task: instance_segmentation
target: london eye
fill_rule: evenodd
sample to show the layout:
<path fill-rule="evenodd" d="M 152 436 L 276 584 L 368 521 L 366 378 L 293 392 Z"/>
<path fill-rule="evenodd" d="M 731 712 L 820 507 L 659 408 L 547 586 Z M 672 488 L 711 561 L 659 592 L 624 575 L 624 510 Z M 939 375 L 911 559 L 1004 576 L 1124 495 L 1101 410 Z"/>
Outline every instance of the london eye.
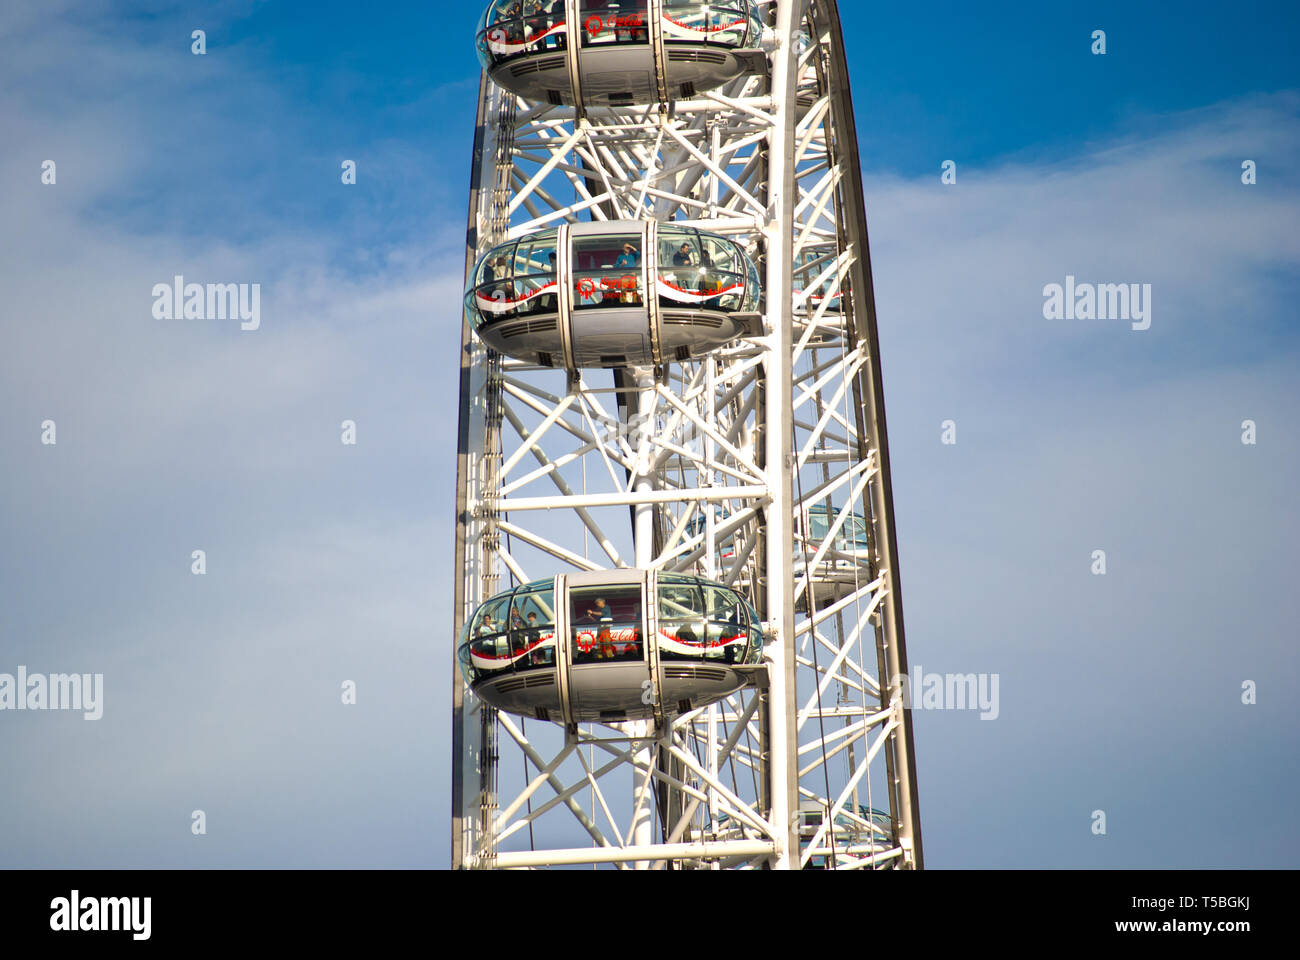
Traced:
<path fill-rule="evenodd" d="M 620 869 L 917 869 L 923 861 L 880 356 L 856 128 L 837 6 L 833 0 L 493 0 L 474 37 L 482 64 L 467 225 L 459 422 L 455 611 L 448 662 L 454 666 L 452 865 L 461 868 L 613 867 Z"/>

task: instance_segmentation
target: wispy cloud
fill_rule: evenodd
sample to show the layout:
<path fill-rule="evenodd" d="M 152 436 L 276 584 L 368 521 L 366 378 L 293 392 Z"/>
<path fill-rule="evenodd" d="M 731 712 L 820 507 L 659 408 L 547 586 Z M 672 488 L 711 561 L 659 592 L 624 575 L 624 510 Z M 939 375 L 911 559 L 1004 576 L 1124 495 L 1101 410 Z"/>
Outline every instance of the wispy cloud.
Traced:
<path fill-rule="evenodd" d="M 1290 640 L 1300 608 L 1288 583 L 1300 522 L 1289 488 L 1300 467 L 1292 420 L 1300 405 L 1294 304 L 1300 272 L 1297 96 L 1249 98 L 1150 122 L 1151 132 L 1087 146 L 1068 158 L 1021 159 L 959 173 L 959 185 L 872 178 L 867 183 L 911 659 L 929 669 L 1002 672 L 1000 722 L 975 725 L 954 714 L 920 713 L 917 728 L 923 819 L 931 865 L 1233 866 L 1294 863 L 1300 832 L 1276 829 L 1295 784 L 1283 773 L 1298 745 L 1288 706 L 1300 692 L 1300 665 Z M 1155 317 L 1146 332 L 1116 320 L 1044 320 L 1042 287 L 1068 274 L 1087 281 L 1152 283 Z M 1123 828 L 1104 840 L 1090 834 L 1088 813 L 1104 807 Z M 1241 681 L 1265 677 L 1271 693 L 1252 708 L 1240 704 Z M 1242 420 L 1253 419 L 1270 437 L 1251 447 L 1240 442 Z M 1257 161 L 1260 184 L 1240 183 L 1243 159 Z M 1090 574 L 1092 550 L 1107 551 L 1107 575 Z M 958 444 L 941 445 L 940 423 L 956 420 Z M 1205 832 L 1206 808 L 1235 827 Z M 1244 794 L 1230 786 L 1245 769 L 1258 788 Z"/>
<path fill-rule="evenodd" d="M 0 814 L 10 865 L 368 865 L 446 863 L 452 509 L 464 170 L 390 135 L 365 143 L 356 194 L 338 184 L 336 151 L 311 124 L 328 110 L 287 96 L 250 41 L 202 63 L 160 43 L 157 21 L 137 40 L 64 12 L 35 18 L 6 9 L 0 22 L 1 106 L 15 146 L 0 155 L 7 338 L 0 356 L 0 600 L 0 665 L 104 672 L 106 716 L 95 724 L 29 716 L 0 726 L 5 768 L 42 771 Z M 1297 99 L 1289 94 L 1224 103 L 1058 157 L 1026 156 L 959 172 L 959 184 L 867 177 L 911 653 L 926 669 L 1002 673 L 999 721 L 919 714 L 920 785 L 929 859 L 939 865 L 1268 863 L 1262 825 L 1283 862 L 1294 863 L 1300 834 L 1280 827 L 1295 775 L 1265 773 L 1248 801 L 1228 785 L 1241 762 L 1279 771 L 1295 755 L 1295 594 L 1286 582 L 1298 529 L 1290 485 L 1300 463 L 1289 425 L 1296 406 Z M 177 273 L 197 281 L 262 283 L 262 329 L 242 334 L 236 322 L 153 319 L 150 289 Z M 1065 277 L 1153 284 L 1153 325 L 1042 319 L 1042 286 Z M 1088 811 L 1109 804 L 1123 829 L 1101 853 L 1087 829 Z M 1229 812 L 1235 829 L 1208 838 L 1191 796 Z M 1272 684 L 1253 714 L 1236 703 L 1235 687 L 1250 675 Z M 1236 426 L 1247 416 L 1260 422 L 1260 444 L 1242 448 Z M 1100 546 L 1111 560 L 1105 579 L 1088 574 L 1088 554 Z M 208 811 L 210 836 L 191 837 L 189 811 Z M 469 127 L 444 137 L 467 165 Z M 1258 161 L 1260 184 L 1240 185 L 1240 159 Z M 40 161 L 58 160 L 58 185 L 39 184 Z M 941 446 L 939 422 L 957 420 L 959 444 Z M 40 446 L 39 424 L 57 420 L 58 446 Z M 208 551 L 208 574 L 190 575 L 190 550 Z M 338 442 L 342 419 L 358 422 L 358 446 Z M 358 705 L 339 703 L 341 680 L 358 681 Z"/>

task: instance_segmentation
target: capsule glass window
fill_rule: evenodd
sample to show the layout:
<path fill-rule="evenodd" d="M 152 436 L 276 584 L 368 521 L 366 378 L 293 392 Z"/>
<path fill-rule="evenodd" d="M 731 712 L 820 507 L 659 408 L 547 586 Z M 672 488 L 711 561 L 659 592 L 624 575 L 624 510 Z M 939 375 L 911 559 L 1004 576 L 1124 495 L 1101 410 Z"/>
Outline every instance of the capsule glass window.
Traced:
<path fill-rule="evenodd" d="M 714 43 L 730 47 L 753 45 L 760 29 L 753 4 L 747 0 L 721 0 L 717 2 L 702 2 L 698 0 L 663 0 L 661 22 L 665 42 Z"/>
<path fill-rule="evenodd" d="M 462 641 L 458 646 L 457 656 L 463 675 L 467 681 L 472 682 L 478 679 L 480 674 L 473 664 L 467 629 L 462 629 Z"/>
<path fill-rule="evenodd" d="M 644 655 L 641 591 L 640 586 L 610 586 L 574 589 L 570 593 L 570 656 L 574 665 L 596 664 L 642 660 Z"/>
<path fill-rule="evenodd" d="M 863 518 L 860 514 L 854 513 L 847 520 L 841 531 L 839 539 L 844 541 L 846 545 L 856 550 L 868 550 L 867 529 Z"/>
<path fill-rule="evenodd" d="M 662 275 L 669 276 L 676 271 L 687 271 L 700 265 L 701 255 L 698 231 L 668 230 L 661 227 L 658 240 L 659 246 L 658 260 Z"/>
<path fill-rule="evenodd" d="M 548 230 L 489 250 L 479 261 L 474 274 L 473 285 L 466 298 L 472 320 L 476 329 L 500 319 L 537 313 L 554 313 L 558 308 L 556 292 L 557 230 Z"/>
<path fill-rule="evenodd" d="M 476 273 L 474 286 L 468 298 L 472 301 L 472 314 L 477 326 L 496 319 L 517 314 L 521 305 L 521 297 L 517 294 L 513 274 L 512 262 L 515 244 L 511 244 L 490 250 L 481 260 Z"/>
<path fill-rule="evenodd" d="M 707 621 L 704 655 L 707 659 L 720 659 L 729 662 L 743 662 L 749 646 L 748 621 L 742 599 L 732 590 L 720 586 L 704 585 Z"/>
<path fill-rule="evenodd" d="M 862 515 L 855 512 L 848 516 L 838 532 L 832 546 L 839 550 L 854 549 L 867 549 L 867 531 Z M 809 509 L 809 538 L 812 542 L 820 544 L 826 537 L 838 514 L 838 508 L 828 508 L 823 503 Z"/>
<path fill-rule="evenodd" d="M 523 239 L 515 249 L 512 265 L 513 292 L 515 302 L 514 315 L 537 313 L 554 313 L 558 310 L 556 233 L 553 231 Z"/>
<path fill-rule="evenodd" d="M 510 669 L 511 659 L 507 632 L 508 628 L 507 613 L 509 607 L 510 595 L 506 594 L 491 599 L 478 610 L 471 624 L 469 646 L 479 672 L 486 672 Z"/>
<path fill-rule="evenodd" d="M 509 640 L 513 664 L 516 671 L 555 667 L 555 613 L 552 581 L 543 581 L 519 589 L 513 596 L 509 616 Z"/>
<path fill-rule="evenodd" d="M 477 44 L 480 60 L 489 67 L 504 63 L 521 56 L 553 50 L 562 50 L 566 45 L 564 5 L 563 0 L 498 0 L 489 6 L 480 20 L 477 35 Z"/>
<path fill-rule="evenodd" d="M 648 5 L 646 0 L 579 0 L 579 22 L 581 26 L 581 47 L 611 47 L 617 45 L 644 45 L 649 42 L 648 21 Z"/>
<path fill-rule="evenodd" d="M 575 310 L 627 307 L 640 307 L 645 304 L 642 277 L 642 243 L 640 235 L 616 234 L 617 235 L 576 237 L 573 241 L 573 301 Z"/>
<path fill-rule="evenodd" d="M 659 268 L 658 285 L 660 304 L 666 307 L 692 307 L 736 312 L 753 310 L 757 307 L 759 284 L 757 272 L 737 244 L 727 238 L 686 228 L 661 225 L 659 229 Z"/>
<path fill-rule="evenodd" d="M 657 602 L 660 659 L 665 660 L 699 659 L 703 652 L 706 634 L 705 600 L 703 590 L 695 578 L 673 577 L 661 574 L 659 580 Z"/>
<path fill-rule="evenodd" d="M 751 663 L 756 663 L 761 660 L 763 647 L 765 642 L 765 632 L 762 626 L 761 619 L 754 607 L 748 600 L 742 598 L 744 608 L 749 620 L 750 628 L 750 639 L 749 650 L 746 660 Z"/>
<path fill-rule="evenodd" d="M 535 277 L 548 275 L 553 279 L 557 271 L 556 231 L 552 230 L 530 235 L 520 241 L 515 251 L 513 263 L 513 273 L 515 277 Z"/>

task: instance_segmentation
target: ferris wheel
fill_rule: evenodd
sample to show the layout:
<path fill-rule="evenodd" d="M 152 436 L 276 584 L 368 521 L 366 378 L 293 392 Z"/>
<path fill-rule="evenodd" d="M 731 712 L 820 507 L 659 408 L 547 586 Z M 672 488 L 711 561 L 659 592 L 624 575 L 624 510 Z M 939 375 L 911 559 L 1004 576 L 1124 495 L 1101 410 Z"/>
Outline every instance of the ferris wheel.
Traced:
<path fill-rule="evenodd" d="M 854 116 L 837 5 L 831 0 L 494 0 L 479 21 L 480 88 L 469 204 L 459 417 L 453 711 L 452 866 L 460 868 L 613 867 L 623 869 L 916 869 L 923 864 L 879 349 Z"/>

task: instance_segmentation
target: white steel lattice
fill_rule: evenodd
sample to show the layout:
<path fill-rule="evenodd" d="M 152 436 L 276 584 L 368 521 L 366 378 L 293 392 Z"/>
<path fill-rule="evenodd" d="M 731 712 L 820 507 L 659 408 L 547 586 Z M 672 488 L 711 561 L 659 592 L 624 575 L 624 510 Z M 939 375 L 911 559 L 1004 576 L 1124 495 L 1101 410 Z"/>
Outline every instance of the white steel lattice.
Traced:
<path fill-rule="evenodd" d="M 701 358 L 619 370 L 583 369 L 576 374 L 500 357 L 465 324 L 463 335 L 457 553 L 456 631 L 488 596 L 510 585 L 566 572 L 638 567 L 696 574 L 740 589 L 764 618 L 770 636 L 764 663 L 748 686 L 724 701 L 658 723 L 561 725 L 499 713 L 478 700 L 458 672 L 455 677 L 453 866 L 522 867 L 604 863 L 625 867 L 913 868 L 922 865 L 911 729 L 899 679 L 906 671 L 874 308 L 854 125 L 836 4 L 822 0 L 759 3 L 769 70 L 668 105 L 586 108 L 530 103 L 483 78 L 470 208 L 468 264 L 493 245 L 563 222 L 651 219 L 697 226 L 742 242 L 764 277 L 763 330 Z"/>

